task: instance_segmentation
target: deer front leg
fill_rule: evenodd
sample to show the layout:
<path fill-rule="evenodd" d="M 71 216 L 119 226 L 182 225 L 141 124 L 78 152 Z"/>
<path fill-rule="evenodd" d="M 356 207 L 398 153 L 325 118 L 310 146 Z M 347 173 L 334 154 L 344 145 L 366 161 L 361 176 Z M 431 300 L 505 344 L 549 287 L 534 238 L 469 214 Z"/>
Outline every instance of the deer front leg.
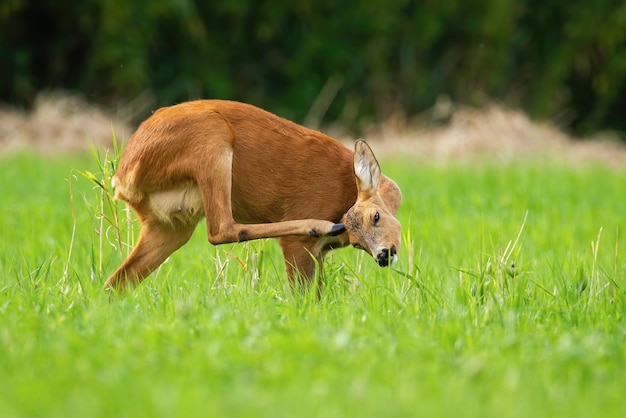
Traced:
<path fill-rule="evenodd" d="M 321 296 L 323 281 L 322 282 L 323 264 L 323 254 L 319 251 L 318 240 L 315 239 L 292 236 L 290 237 L 283 237 L 279 239 L 285 261 L 285 265 L 288 278 L 290 284 L 294 289 L 307 288 L 317 276 L 318 292 L 318 297 Z"/>

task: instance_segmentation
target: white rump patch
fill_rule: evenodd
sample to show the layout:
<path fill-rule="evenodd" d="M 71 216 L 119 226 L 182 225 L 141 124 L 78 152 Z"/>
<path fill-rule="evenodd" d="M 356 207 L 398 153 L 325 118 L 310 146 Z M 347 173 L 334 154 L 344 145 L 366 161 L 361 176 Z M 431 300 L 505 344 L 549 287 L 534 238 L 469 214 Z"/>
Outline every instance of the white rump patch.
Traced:
<path fill-rule="evenodd" d="M 203 203 L 199 189 L 194 185 L 190 185 L 184 187 L 160 192 L 151 193 L 149 196 L 150 206 L 157 218 L 164 223 L 174 225 L 176 221 L 188 225 L 196 224 L 204 215 Z"/>

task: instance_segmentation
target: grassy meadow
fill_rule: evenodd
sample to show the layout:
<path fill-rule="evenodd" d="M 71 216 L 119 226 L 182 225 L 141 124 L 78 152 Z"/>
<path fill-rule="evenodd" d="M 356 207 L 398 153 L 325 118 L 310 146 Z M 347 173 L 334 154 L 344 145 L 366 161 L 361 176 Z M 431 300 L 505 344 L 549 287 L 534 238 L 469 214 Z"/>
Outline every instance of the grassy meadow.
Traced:
<path fill-rule="evenodd" d="M 626 171 L 595 165 L 570 166 L 557 160 L 520 161 L 503 164 L 485 161 L 440 163 L 388 158 L 382 161 L 383 171 L 398 182 L 405 197 L 398 216 L 405 229 L 399 264 L 384 270 L 362 252 L 350 248 L 334 251 L 325 264 L 326 288 L 320 301 L 312 294 L 293 295 L 286 284 L 279 247 L 271 240 L 215 247 L 208 244 L 202 222 L 191 242 L 173 255 L 146 283 L 125 297 L 109 299 L 100 286 L 118 265 L 135 231 L 121 228 L 121 249 L 114 228 L 99 216 L 100 190 L 77 171 L 100 172 L 92 156 L 46 158 L 28 154 L 0 159 L 0 416 L 5 417 L 407 417 L 626 417 L 626 197 Z"/>

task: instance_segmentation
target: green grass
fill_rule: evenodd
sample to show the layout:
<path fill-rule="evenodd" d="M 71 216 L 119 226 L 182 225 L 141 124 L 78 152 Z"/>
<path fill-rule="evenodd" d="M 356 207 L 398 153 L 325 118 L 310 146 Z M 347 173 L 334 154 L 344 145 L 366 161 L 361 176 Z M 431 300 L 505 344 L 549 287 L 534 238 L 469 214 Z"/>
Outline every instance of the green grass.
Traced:
<path fill-rule="evenodd" d="M 199 416 L 340 417 L 420 416 L 435 417 L 626 417 L 626 325 L 625 320 L 626 172 L 591 166 L 575 168 L 551 162 L 502 164 L 476 163 L 448 165 L 387 161 L 382 170 L 399 182 L 405 196 L 399 215 L 404 227 L 404 246 L 394 270 L 382 269 L 356 249 L 336 250 L 326 264 L 327 287 L 320 302 L 311 294 L 293 296 L 285 284 L 281 254 L 273 240 L 217 247 L 207 244 L 202 224 L 190 242 L 136 291 L 110 301 L 100 286 L 122 259 L 110 227 L 100 251 L 99 221 L 94 214 L 100 192 L 72 169 L 98 171 L 92 158 L 52 159 L 24 156 L 0 161 L 2 195 L 0 210 L 0 417 L 195 417 Z M 74 222 L 68 179 L 72 179 Z"/>

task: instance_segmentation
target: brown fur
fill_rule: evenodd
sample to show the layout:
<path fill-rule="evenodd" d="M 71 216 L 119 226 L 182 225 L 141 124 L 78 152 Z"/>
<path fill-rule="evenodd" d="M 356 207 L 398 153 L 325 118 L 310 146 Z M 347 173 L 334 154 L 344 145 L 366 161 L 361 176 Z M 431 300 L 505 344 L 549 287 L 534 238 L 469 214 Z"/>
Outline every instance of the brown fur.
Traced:
<path fill-rule="evenodd" d="M 208 100 L 188 102 L 161 109 L 140 125 L 127 144 L 114 180 L 117 198 L 124 200 L 135 210 L 141 223 L 140 236 L 136 247 L 119 269 L 107 281 L 105 287 L 122 290 L 129 284 L 137 284 L 161 264 L 169 255 L 187 242 L 200 219 L 206 215 L 208 240 L 217 244 L 278 236 L 285 257 L 288 275 L 292 283 L 297 279 L 308 281 L 315 275 L 315 260 L 321 265 L 325 251 L 349 244 L 358 244 L 362 231 L 347 228 L 347 232 L 337 236 L 330 236 L 331 230 L 357 202 L 369 212 L 378 211 L 391 219 L 388 230 L 393 236 L 389 244 L 399 248 L 400 226 L 393 217 L 400 203 L 400 191 L 393 181 L 383 176 L 380 182 L 380 189 L 364 190 L 355 178 L 353 153 L 334 139 L 281 118 L 251 105 L 227 101 Z M 368 166 L 377 164 L 368 146 L 364 145 Z"/>

